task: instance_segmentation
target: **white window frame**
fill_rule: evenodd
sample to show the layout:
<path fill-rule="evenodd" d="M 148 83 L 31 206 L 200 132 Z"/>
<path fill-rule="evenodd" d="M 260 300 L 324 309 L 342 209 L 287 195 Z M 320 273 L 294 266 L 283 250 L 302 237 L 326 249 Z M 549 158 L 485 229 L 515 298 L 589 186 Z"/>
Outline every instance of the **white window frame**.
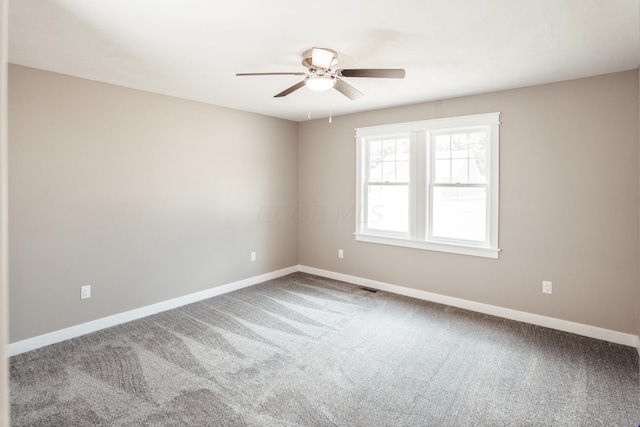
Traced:
<path fill-rule="evenodd" d="M 414 180 L 411 175 L 409 183 L 385 182 L 381 182 L 371 181 L 368 175 L 369 169 L 364 167 L 363 174 L 363 186 L 407 186 L 409 195 L 409 230 L 413 229 L 412 224 L 413 201 L 415 198 L 415 187 L 411 184 Z M 367 227 L 368 222 L 368 212 L 365 208 L 362 213 L 363 217 L 363 230 L 364 234 L 373 235 L 381 235 L 406 239 L 411 237 L 410 231 L 406 233 L 402 232 L 387 230 L 371 229 Z M 369 141 L 376 141 L 382 139 L 392 139 L 411 138 L 411 134 L 407 133 L 400 133 L 398 134 L 384 135 L 384 138 L 371 137 Z M 363 201 L 363 206 L 368 206 L 368 191 L 362 191 Z M 363 147 L 365 158 L 369 158 L 369 144 L 365 144 Z M 410 174 L 416 169 L 410 166 Z M 410 150 L 414 151 L 414 146 L 410 144 Z M 413 151 L 410 155 L 410 159 L 414 157 Z"/>
<path fill-rule="evenodd" d="M 360 241 L 468 255 L 498 259 L 499 197 L 499 112 L 491 113 L 420 121 L 361 128 L 356 128 L 356 209 L 355 240 Z M 437 133 L 469 129 L 480 128 L 488 131 L 486 167 L 487 173 L 486 191 L 487 197 L 487 218 L 486 241 L 480 242 L 433 238 L 431 231 L 431 219 L 429 213 L 431 209 L 431 193 L 434 185 L 441 186 L 432 181 L 433 147 L 432 136 Z M 366 141 L 408 134 L 410 138 L 409 228 L 409 232 L 405 234 L 368 229 L 366 218 L 367 204 L 365 187 L 368 187 Z M 470 187 L 477 184 L 465 184 L 451 183 L 450 186 Z"/>

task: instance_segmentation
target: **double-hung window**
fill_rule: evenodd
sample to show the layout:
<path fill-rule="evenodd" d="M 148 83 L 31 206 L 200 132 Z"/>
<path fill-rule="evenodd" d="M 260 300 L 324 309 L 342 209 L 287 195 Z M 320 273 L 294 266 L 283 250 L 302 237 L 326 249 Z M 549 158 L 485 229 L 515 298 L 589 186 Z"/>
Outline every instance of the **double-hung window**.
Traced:
<path fill-rule="evenodd" d="M 390 135 L 385 137 L 369 139 L 365 145 L 367 164 L 365 171 L 366 175 L 366 190 L 364 194 L 367 209 L 364 213 L 366 227 L 366 231 L 372 234 L 380 234 L 403 237 L 410 237 L 410 227 L 409 223 L 410 215 L 411 184 L 410 175 L 410 135 Z"/>
<path fill-rule="evenodd" d="M 477 115 L 371 127 L 356 129 L 357 147 L 357 205 L 356 239 L 362 241 L 496 258 L 498 257 L 499 113 Z"/>

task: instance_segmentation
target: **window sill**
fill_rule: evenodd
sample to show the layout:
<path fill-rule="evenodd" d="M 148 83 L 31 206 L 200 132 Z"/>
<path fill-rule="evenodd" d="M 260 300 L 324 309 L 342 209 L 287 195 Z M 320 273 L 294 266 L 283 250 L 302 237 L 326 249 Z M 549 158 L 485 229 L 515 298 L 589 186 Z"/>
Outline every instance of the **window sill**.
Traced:
<path fill-rule="evenodd" d="M 360 234 L 356 233 L 355 236 L 356 241 L 381 244 L 427 250 L 466 255 L 497 259 L 501 249 L 493 248 L 472 246 L 456 244 L 436 242 L 417 241 L 403 238 L 376 235 Z"/>

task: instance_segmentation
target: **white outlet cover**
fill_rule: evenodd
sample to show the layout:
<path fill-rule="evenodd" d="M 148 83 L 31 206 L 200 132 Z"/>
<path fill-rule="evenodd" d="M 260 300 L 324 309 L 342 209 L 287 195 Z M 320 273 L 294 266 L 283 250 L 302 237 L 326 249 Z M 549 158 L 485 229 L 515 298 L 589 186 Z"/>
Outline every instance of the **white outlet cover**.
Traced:
<path fill-rule="evenodd" d="M 81 299 L 86 299 L 91 297 L 91 287 L 90 285 L 86 285 L 81 287 Z"/>
<path fill-rule="evenodd" d="M 550 294 L 552 294 L 552 282 L 550 281 L 543 281 L 543 290 L 542 288 L 543 293 Z"/>

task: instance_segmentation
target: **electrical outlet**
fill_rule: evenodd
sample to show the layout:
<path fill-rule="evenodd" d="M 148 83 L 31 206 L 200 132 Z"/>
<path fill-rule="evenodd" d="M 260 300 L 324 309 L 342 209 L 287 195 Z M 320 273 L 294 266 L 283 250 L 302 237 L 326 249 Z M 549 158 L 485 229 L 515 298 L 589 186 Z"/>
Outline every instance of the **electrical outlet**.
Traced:
<path fill-rule="evenodd" d="M 83 299 L 87 299 L 91 297 L 91 286 L 89 285 L 84 285 L 86 286 L 81 286 L 81 294 L 80 298 Z"/>
<path fill-rule="evenodd" d="M 338 252 L 338 258 L 342 258 L 340 259 L 344 258 L 344 251 L 341 249 L 339 249 Z"/>
<path fill-rule="evenodd" d="M 250 260 L 252 261 L 256 261 L 256 252 L 251 252 L 250 256 Z"/>
<path fill-rule="evenodd" d="M 552 294 L 552 282 L 550 281 L 543 281 L 542 284 L 542 292 L 546 294 Z"/>

